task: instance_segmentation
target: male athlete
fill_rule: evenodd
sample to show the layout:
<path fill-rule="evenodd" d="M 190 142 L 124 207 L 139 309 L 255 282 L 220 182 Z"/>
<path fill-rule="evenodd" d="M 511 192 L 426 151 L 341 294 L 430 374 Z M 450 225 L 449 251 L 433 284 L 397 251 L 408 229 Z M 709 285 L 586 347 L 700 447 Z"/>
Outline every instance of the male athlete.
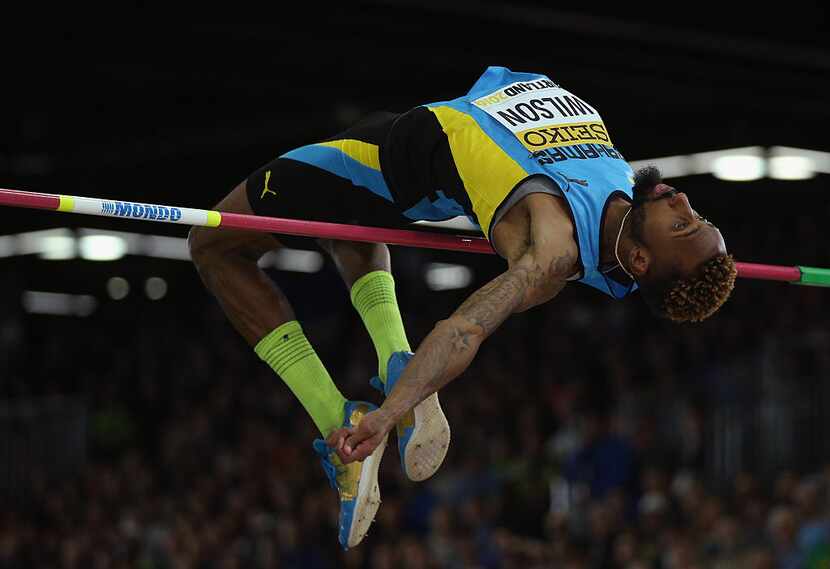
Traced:
<path fill-rule="evenodd" d="M 343 397 L 302 332 L 287 298 L 256 264 L 260 256 L 294 239 L 243 231 L 194 228 L 188 237 L 192 257 L 208 289 L 215 295 L 235 328 L 293 391 L 327 441 L 318 438 L 313 445 L 340 500 L 339 539 L 344 548 L 360 543 L 380 504 L 377 473 L 389 432 L 395 425 L 402 468 L 411 480 L 425 480 L 439 468 L 448 450 L 450 431 L 436 392 L 466 369 L 484 340 L 509 316 L 554 298 L 569 281 L 579 281 L 620 299 L 638 287 L 647 303 L 660 315 L 680 322 L 706 319 L 721 306 L 733 289 L 736 270 L 719 230 L 692 210 L 686 195 L 664 184 L 654 167 L 634 174 L 614 144 L 595 108 L 541 74 L 515 73 L 503 67 L 489 67 L 464 97 L 417 107 L 403 114 L 375 113 L 332 139 L 292 150 L 253 173 L 216 206 L 219 211 L 376 226 L 404 226 L 416 220 L 442 220 L 463 214 L 475 222 L 508 266 L 503 273 L 470 296 L 454 313 L 438 323 L 412 355 L 397 305 L 386 245 L 322 240 L 317 243 L 332 256 L 378 353 L 378 374 L 371 383 L 387 396 L 381 407 Z"/>

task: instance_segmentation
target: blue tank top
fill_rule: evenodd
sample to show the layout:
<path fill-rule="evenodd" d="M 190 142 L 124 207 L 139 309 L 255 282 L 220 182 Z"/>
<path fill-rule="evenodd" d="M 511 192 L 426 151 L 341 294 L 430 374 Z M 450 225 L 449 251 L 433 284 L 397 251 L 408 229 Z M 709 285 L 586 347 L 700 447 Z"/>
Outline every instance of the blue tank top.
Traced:
<path fill-rule="evenodd" d="M 465 96 L 452 100 L 425 105 L 441 118 L 441 110 L 449 108 L 469 116 L 482 131 L 529 176 L 540 175 L 549 177 L 560 187 L 573 215 L 583 271 L 579 281 L 598 289 L 615 298 L 621 298 L 636 288 L 636 284 L 627 286 L 608 278 L 599 270 L 601 225 L 606 206 L 613 197 L 622 196 L 632 200 L 633 174 L 632 169 L 612 144 L 608 131 L 597 111 L 582 99 L 564 89 L 544 75 L 514 72 L 504 67 L 489 67 Z M 497 205 L 506 198 L 506 194 L 489 200 Z M 483 196 L 481 202 L 488 203 L 487 196 Z M 480 149 L 476 159 L 482 159 Z M 488 224 L 494 212 L 489 212 Z M 510 192 L 513 188 L 496 191 Z"/>

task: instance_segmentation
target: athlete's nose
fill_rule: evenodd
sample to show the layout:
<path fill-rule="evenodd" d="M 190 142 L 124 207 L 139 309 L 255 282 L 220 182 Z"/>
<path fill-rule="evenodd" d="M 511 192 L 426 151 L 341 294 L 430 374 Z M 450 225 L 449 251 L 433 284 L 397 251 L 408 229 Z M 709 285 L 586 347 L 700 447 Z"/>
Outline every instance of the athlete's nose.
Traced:
<path fill-rule="evenodd" d="M 669 198 L 669 203 L 672 208 L 679 207 L 689 209 L 691 212 L 691 207 L 687 197 L 685 193 L 681 192 L 678 192 Z"/>

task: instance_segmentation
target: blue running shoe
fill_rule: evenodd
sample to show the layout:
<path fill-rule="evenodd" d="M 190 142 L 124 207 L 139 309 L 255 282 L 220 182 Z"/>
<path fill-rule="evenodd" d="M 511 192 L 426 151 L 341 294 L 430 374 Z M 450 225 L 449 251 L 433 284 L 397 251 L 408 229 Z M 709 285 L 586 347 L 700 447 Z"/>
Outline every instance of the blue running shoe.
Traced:
<path fill-rule="evenodd" d="M 396 426 L 400 459 L 404 472 L 411 481 L 422 481 L 428 479 L 438 470 L 447 454 L 450 440 L 450 427 L 439 403 L 437 393 L 433 393 L 416 406 L 413 410 L 400 420 Z M 370 380 L 370 384 L 386 396 L 390 393 L 414 353 L 401 351 L 393 353 L 387 364 L 387 380 L 384 385 L 377 375 Z"/>
<path fill-rule="evenodd" d="M 380 495 L 378 483 L 378 469 L 389 437 L 385 437 L 372 454 L 363 461 L 343 465 L 336 452 L 321 439 L 316 439 L 313 444 L 314 451 L 320 456 L 322 465 L 331 486 L 337 490 L 340 498 L 339 529 L 338 539 L 344 549 L 358 545 L 365 536 L 375 516 L 380 504 Z M 345 414 L 344 427 L 356 427 L 364 416 L 378 407 L 368 402 L 347 401 L 344 408 Z"/>

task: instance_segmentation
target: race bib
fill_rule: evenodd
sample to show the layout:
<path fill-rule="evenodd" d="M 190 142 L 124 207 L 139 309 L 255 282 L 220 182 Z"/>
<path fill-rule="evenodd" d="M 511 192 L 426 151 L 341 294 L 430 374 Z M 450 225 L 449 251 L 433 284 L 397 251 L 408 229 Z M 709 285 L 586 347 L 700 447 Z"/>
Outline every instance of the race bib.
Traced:
<path fill-rule="evenodd" d="M 598 112 L 585 102 L 549 79 L 541 79 L 528 82 L 515 82 L 473 101 L 476 106 L 487 113 L 514 134 L 528 150 L 535 151 L 557 147 L 588 143 L 612 146 L 607 130 Z"/>

